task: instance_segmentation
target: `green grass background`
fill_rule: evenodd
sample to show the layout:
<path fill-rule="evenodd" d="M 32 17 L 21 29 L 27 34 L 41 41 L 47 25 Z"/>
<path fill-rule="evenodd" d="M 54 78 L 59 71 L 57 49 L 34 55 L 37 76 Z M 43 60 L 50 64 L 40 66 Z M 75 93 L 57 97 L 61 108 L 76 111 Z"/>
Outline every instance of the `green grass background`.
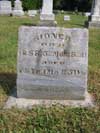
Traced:
<path fill-rule="evenodd" d="M 96 106 L 93 108 L 71 108 L 59 105 L 53 106 L 48 108 L 42 107 L 35 107 L 34 106 L 32 110 L 24 110 L 15 109 L 15 108 L 7 110 L 3 110 L 3 107 L 5 102 L 9 96 L 11 90 L 16 84 L 16 69 L 17 57 L 18 29 L 21 25 L 36 24 L 39 19 L 39 15 L 34 18 L 30 18 L 26 16 L 21 18 L 19 17 L 0 16 L 0 133 L 100 133 L 100 29 L 90 29 L 89 32 L 89 66 L 88 87 L 88 92 L 90 92 L 93 97 L 94 97 Z M 83 16 L 79 15 L 74 15 L 70 14 L 71 18 L 71 21 L 67 22 L 63 20 L 63 14 L 59 14 L 55 16 L 58 23 L 58 26 L 71 28 L 73 27 L 84 28 L 84 22 L 87 18 Z"/>

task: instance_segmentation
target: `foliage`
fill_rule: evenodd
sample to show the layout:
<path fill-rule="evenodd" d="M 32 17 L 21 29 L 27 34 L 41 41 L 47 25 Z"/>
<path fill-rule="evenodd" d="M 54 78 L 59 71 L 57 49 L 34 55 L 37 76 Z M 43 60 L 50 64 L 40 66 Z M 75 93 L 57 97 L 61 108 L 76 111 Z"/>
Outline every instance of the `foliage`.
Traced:
<path fill-rule="evenodd" d="M 42 0 L 21 0 L 22 2 L 22 4 L 24 11 L 35 9 L 40 9 L 41 8 Z M 14 1 L 16 0 L 10 0 L 12 3 L 12 7 L 14 7 Z"/>
<path fill-rule="evenodd" d="M 77 7 L 79 11 L 90 11 L 91 9 L 92 0 L 53 0 L 54 2 L 54 9 L 61 10 L 59 9 L 64 10 L 69 10 L 70 11 L 75 10 L 76 6 Z M 38 9 L 42 8 L 42 1 L 44 0 L 22 0 L 24 10 L 34 9 Z M 12 5 L 14 5 L 14 0 L 10 0 L 12 1 Z"/>
<path fill-rule="evenodd" d="M 22 0 L 23 6 L 23 7 L 24 10 L 28 10 L 31 9 L 29 10 L 34 9 L 39 9 L 41 6 L 41 0 Z"/>
<path fill-rule="evenodd" d="M 53 106 L 48 108 L 42 107 L 35 107 L 31 110 L 27 111 L 23 110 L 12 109 L 12 111 L 10 110 L 5 111 L 1 111 L 0 116 L 0 129 L 1 133 L 23 133 L 99 133 L 100 129 L 100 116 L 99 118 L 100 113 L 98 110 L 98 109 L 77 108 L 70 108 L 62 106 Z"/>
<path fill-rule="evenodd" d="M 76 6 L 77 7 L 79 11 L 90 11 L 91 9 L 92 0 L 54 0 L 54 8 L 57 9 L 69 10 L 69 11 L 71 10 L 75 10 Z"/>

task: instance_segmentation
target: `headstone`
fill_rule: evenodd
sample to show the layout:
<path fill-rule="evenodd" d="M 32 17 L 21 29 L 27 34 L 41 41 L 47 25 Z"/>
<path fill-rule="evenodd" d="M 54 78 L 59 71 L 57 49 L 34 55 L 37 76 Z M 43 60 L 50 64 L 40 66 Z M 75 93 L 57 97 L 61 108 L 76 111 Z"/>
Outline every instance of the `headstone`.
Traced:
<path fill-rule="evenodd" d="M 54 22 L 55 18 L 55 17 L 53 13 L 53 0 L 43 0 L 43 4 L 42 9 L 40 16 L 40 20 L 53 20 Z"/>
<path fill-rule="evenodd" d="M 88 17 L 92 14 L 90 12 L 86 12 L 85 15 L 87 17 Z"/>
<path fill-rule="evenodd" d="M 68 15 L 64 15 L 64 21 L 70 21 L 70 16 Z"/>
<path fill-rule="evenodd" d="M 11 1 L 6 0 L 2 0 L 1 2 L 0 0 L 0 15 L 11 15 L 12 13 Z"/>
<path fill-rule="evenodd" d="M 92 21 L 100 21 L 100 1 L 99 0 L 95 0 L 93 3 L 94 5 L 92 11 Z"/>
<path fill-rule="evenodd" d="M 42 10 L 40 14 L 40 21 L 39 25 L 46 26 L 51 26 L 55 25 L 55 15 L 53 13 L 53 0 L 43 0 Z"/>
<path fill-rule="evenodd" d="M 85 98 L 85 94 L 87 90 L 87 86 L 88 60 L 88 31 L 87 29 L 71 28 L 71 29 L 56 27 L 41 27 L 37 26 L 37 27 L 22 26 L 19 30 L 19 44 L 18 49 L 17 78 L 17 94 L 18 98 L 40 99 L 60 100 L 64 100 L 68 99 L 73 100 L 77 99 L 77 100 Z"/>
<path fill-rule="evenodd" d="M 24 14 L 24 12 L 22 6 L 22 2 L 20 0 L 16 0 L 15 3 L 14 10 L 13 11 L 13 15 L 16 16 L 23 16 Z"/>
<path fill-rule="evenodd" d="M 92 14 L 91 17 L 91 21 L 89 23 L 89 27 L 97 27 L 98 28 L 99 27 L 100 29 L 100 0 L 93 0 L 92 8 L 91 13 Z"/>
<path fill-rule="evenodd" d="M 33 17 L 36 15 L 37 15 L 37 10 L 28 10 L 28 16 Z"/>
<path fill-rule="evenodd" d="M 64 10 L 60 10 L 62 11 L 60 13 L 64 14 Z"/>

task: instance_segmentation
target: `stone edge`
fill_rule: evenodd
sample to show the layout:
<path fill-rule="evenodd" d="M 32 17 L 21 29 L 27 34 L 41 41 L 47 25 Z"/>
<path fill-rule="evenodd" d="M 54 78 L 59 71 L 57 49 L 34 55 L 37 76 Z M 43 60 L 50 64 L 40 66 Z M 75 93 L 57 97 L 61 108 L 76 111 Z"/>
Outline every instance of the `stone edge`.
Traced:
<path fill-rule="evenodd" d="M 17 98 L 13 96 L 10 96 L 5 104 L 3 109 L 11 109 L 13 107 L 21 109 L 32 109 L 33 107 L 33 106 L 37 105 L 35 106 L 39 105 L 37 106 L 44 106 L 49 107 L 53 105 L 60 105 L 74 107 L 95 107 L 94 101 L 92 97 L 89 93 L 86 93 L 85 98 L 85 100 L 43 100 L 33 99 L 29 99 Z"/>
<path fill-rule="evenodd" d="M 92 21 L 88 21 L 90 20 L 84 22 L 84 26 L 87 28 L 100 28 L 100 22 Z"/>

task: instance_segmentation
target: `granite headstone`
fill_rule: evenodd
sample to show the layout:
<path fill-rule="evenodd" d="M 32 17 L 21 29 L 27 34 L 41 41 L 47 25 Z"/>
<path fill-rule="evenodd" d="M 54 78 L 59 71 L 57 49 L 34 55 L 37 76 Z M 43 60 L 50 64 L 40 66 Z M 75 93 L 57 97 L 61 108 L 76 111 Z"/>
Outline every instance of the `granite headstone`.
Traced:
<path fill-rule="evenodd" d="M 38 11 L 36 10 L 28 10 L 28 16 L 33 17 L 36 15 L 37 15 Z"/>
<path fill-rule="evenodd" d="M 89 22 L 89 27 L 92 28 L 100 28 L 100 0 L 93 0 L 91 14 L 91 18 Z"/>
<path fill-rule="evenodd" d="M 22 26 L 19 30 L 19 40 L 18 53 L 17 74 L 17 95 L 19 98 L 40 99 L 61 100 L 73 100 L 78 99 L 76 100 L 84 99 L 85 97 L 85 93 L 87 90 L 87 84 L 88 62 L 88 30 L 86 29 L 71 28 L 71 29 L 66 28 L 54 27 L 36 27 Z"/>
<path fill-rule="evenodd" d="M 45 20 L 54 21 L 55 19 L 55 15 L 53 13 L 53 0 L 43 0 L 42 10 L 40 16 L 40 20 L 44 21 Z"/>
<path fill-rule="evenodd" d="M 64 15 L 64 21 L 70 21 L 70 16 L 68 15 Z"/>
<path fill-rule="evenodd" d="M 6 0 L 2 0 L 1 2 L 0 0 L 0 15 L 11 15 L 12 14 L 12 10 L 11 1 Z"/>
<path fill-rule="evenodd" d="M 16 0 L 15 3 L 15 5 L 13 11 L 13 15 L 16 16 L 23 16 L 24 14 L 24 12 L 22 6 L 22 2 L 20 0 Z"/>

